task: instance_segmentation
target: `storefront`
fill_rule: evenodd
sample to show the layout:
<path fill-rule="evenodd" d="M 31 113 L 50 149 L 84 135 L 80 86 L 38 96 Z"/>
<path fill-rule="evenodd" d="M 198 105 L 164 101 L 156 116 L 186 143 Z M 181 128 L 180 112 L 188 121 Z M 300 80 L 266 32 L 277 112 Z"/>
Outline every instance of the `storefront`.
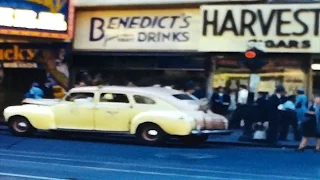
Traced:
<path fill-rule="evenodd" d="M 72 1 L 57 1 L 51 0 L 47 1 L 29 0 L 11 0 L 9 1 L 0 1 L 0 94 L 0 110 L 9 105 L 20 104 L 25 94 L 30 88 L 32 83 L 37 82 L 44 91 L 47 97 L 56 97 L 60 95 L 52 89 L 68 89 L 68 67 L 67 63 L 71 49 L 71 41 L 73 34 L 73 5 Z"/>
<path fill-rule="evenodd" d="M 74 46 L 74 55 L 72 68 L 75 75 L 74 82 L 76 83 L 81 80 L 80 72 L 92 73 L 93 78 L 97 74 L 101 74 L 107 84 L 124 85 L 131 81 L 135 84 L 141 86 L 151 85 L 159 83 L 169 85 L 184 83 L 191 80 L 197 81 L 206 80 L 204 72 L 211 67 L 205 65 L 210 60 L 206 53 L 197 53 L 199 34 L 200 17 L 198 8 L 185 8 L 181 9 L 171 8 L 162 9 L 156 8 L 145 9 L 137 8 L 131 8 L 131 10 L 79 10 L 76 14 L 76 28 Z"/>
<path fill-rule="evenodd" d="M 262 4 L 242 6 L 238 5 L 206 6 L 201 6 L 201 18 L 202 34 L 200 38 L 199 47 L 199 52 L 211 52 L 216 60 L 216 71 L 213 78 L 215 86 L 225 86 L 231 89 L 236 89 L 239 84 L 244 84 L 249 85 L 249 71 L 238 63 L 244 58 L 243 53 L 250 48 L 255 47 L 265 52 L 265 59 L 268 63 L 259 71 L 260 81 L 255 88 L 259 91 L 264 91 L 273 92 L 275 85 L 282 84 L 286 87 L 289 94 L 294 93 L 297 87 L 305 87 L 311 95 L 312 89 L 309 84 L 312 84 L 311 65 L 314 55 L 320 54 L 320 26 L 319 22 L 320 12 L 320 4 Z"/>

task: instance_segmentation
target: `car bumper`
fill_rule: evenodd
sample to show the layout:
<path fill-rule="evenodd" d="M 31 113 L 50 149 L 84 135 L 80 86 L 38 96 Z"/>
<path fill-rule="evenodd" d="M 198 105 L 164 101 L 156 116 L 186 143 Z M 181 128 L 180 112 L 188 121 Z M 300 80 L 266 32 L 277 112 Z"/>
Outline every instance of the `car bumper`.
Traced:
<path fill-rule="evenodd" d="M 190 132 L 192 133 L 190 134 L 198 135 L 205 134 L 212 135 L 210 134 L 217 135 L 229 135 L 233 133 L 233 131 L 229 130 L 203 130 L 197 131 L 199 130 L 194 130 Z"/>

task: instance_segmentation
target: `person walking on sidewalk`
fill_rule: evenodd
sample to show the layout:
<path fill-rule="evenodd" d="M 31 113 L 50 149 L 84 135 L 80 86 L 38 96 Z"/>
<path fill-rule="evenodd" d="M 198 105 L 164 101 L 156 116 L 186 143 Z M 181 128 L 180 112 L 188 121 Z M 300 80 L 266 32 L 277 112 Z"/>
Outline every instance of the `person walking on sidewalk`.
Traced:
<path fill-rule="evenodd" d="M 288 140 L 287 139 L 289 128 L 291 125 L 294 131 L 294 137 L 296 141 L 300 141 L 301 140 L 300 135 L 298 128 L 298 123 L 297 116 L 295 110 L 295 95 L 290 95 L 292 96 L 289 96 L 287 101 L 283 104 L 283 108 L 281 114 L 281 126 L 280 135 L 279 139 L 282 141 Z"/>
<path fill-rule="evenodd" d="M 230 124 L 230 128 L 236 128 L 234 129 L 240 128 L 241 124 L 241 120 L 242 120 L 244 115 L 246 114 L 248 109 L 246 105 L 247 105 L 247 101 L 249 93 L 248 89 L 247 91 L 247 86 L 242 84 L 242 85 L 239 86 L 239 90 L 237 98 L 237 107 L 233 113 L 232 116 Z"/>
<path fill-rule="evenodd" d="M 278 139 L 278 133 L 279 123 L 281 116 L 280 112 L 278 109 L 278 107 L 281 103 L 281 97 L 285 95 L 286 93 L 285 89 L 283 86 L 279 86 L 277 87 L 276 88 L 275 93 L 270 97 L 267 104 L 268 104 L 268 114 L 269 126 L 268 130 L 267 141 L 270 143 L 275 143 Z"/>
<path fill-rule="evenodd" d="M 318 152 L 320 152 L 320 97 L 316 97 L 314 101 L 314 105 L 309 108 L 305 115 L 305 117 L 303 121 L 301 122 L 300 127 L 302 134 L 303 137 L 298 149 L 296 150 L 299 152 L 304 151 L 308 143 L 309 138 L 317 138 L 317 142 L 315 151 Z"/>
<path fill-rule="evenodd" d="M 211 98 L 211 102 L 210 100 L 211 106 L 211 110 L 215 113 L 222 115 L 227 115 L 229 106 L 230 104 L 230 96 L 226 93 L 224 88 L 220 86 L 217 89 L 218 92 L 214 92 Z"/>
<path fill-rule="evenodd" d="M 298 88 L 297 90 L 297 94 L 296 98 L 295 105 L 297 116 L 298 122 L 300 123 L 304 121 L 305 119 L 305 114 L 308 108 L 308 100 L 307 96 L 306 96 L 303 88 Z"/>

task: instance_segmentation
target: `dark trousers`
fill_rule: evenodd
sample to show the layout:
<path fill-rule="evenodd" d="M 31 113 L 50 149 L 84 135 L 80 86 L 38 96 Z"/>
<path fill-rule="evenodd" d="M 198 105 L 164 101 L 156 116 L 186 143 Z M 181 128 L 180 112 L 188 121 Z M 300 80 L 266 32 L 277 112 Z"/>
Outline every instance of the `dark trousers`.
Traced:
<path fill-rule="evenodd" d="M 294 137 L 296 141 L 299 141 L 301 138 L 300 133 L 298 129 L 298 125 L 296 115 L 297 114 L 293 111 L 285 111 L 281 113 L 281 117 L 280 132 L 279 139 L 282 140 L 286 140 L 288 135 L 290 125 L 291 126 L 292 126 L 294 133 Z"/>
<path fill-rule="evenodd" d="M 255 123 L 259 122 L 263 122 L 261 118 L 260 113 L 258 113 L 259 108 L 257 106 L 253 105 L 244 105 L 241 110 L 243 121 L 244 119 L 243 135 L 249 137 L 250 135 L 251 137 L 253 132 L 252 125 Z"/>
<path fill-rule="evenodd" d="M 269 127 L 267 133 L 267 140 L 269 143 L 273 143 L 277 142 L 279 133 L 279 122 L 280 118 L 276 117 L 274 117 L 269 120 Z"/>
<path fill-rule="evenodd" d="M 236 109 L 234 111 L 231 118 L 230 124 L 230 128 L 233 129 L 238 129 L 240 128 L 241 120 L 244 119 L 244 115 L 246 110 L 246 105 L 244 105 L 238 104 Z"/>
<path fill-rule="evenodd" d="M 228 114 L 228 106 L 224 105 L 220 103 L 217 103 L 213 105 L 211 109 L 212 111 L 213 112 L 217 114 L 223 115 L 224 116 Z"/>

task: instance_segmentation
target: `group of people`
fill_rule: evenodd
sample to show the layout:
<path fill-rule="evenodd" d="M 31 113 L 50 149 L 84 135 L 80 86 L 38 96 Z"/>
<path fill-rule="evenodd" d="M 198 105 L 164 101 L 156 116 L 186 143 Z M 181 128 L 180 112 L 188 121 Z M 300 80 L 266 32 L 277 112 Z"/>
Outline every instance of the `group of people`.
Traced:
<path fill-rule="evenodd" d="M 230 121 L 230 128 L 240 128 L 241 121 L 244 120 L 244 135 L 252 136 L 253 132 L 254 132 L 253 125 L 257 123 L 264 124 L 267 122 L 267 142 L 274 143 L 278 140 L 286 141 L 287 139 L 290 125 L 293 129 L 295 140 L 299 141 L 302 140 L 298 151 L 303 151 L 308 142 L 308 139 L 312 137 L 317 138 L 317 145 L 316 150 L 320 152 L 320 97 L 316 97 L 309 101 L 305 93 L 303 88 L 298 88 L 296 95 L 287 96 L 285 88 L 281 86 L 276 87 L 274 94 L 271 95 L 267 92 L 259 92 L 257 100 L 253 98 L 254 94 L 250 93 L 245 85 L 240 85 L 236 100 L 236 109 L 230 113 L 230 106 L 232 106 L 232 97 L 227 93 L 223 87 L 218 87 L 212 96 L 210 102 L 212 111 L 219 114 L 225 115 L 232 114 Z M 250 95 L 252 99 L 250 102 Z"/>

